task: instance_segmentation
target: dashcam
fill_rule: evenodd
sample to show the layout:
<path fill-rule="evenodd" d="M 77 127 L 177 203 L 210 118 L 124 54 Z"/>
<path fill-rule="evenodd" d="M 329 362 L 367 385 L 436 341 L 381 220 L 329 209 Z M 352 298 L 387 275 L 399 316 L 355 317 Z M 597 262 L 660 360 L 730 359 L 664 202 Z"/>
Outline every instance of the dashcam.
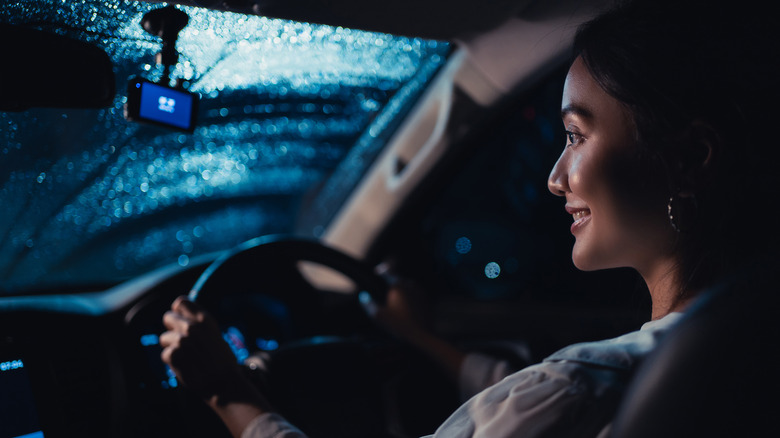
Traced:
<path fill-rule="evenodd" d="M 132 78 L 128 84 L 127 102 L 125 106 L 125 116 L 128 120 L 149 123 L 161 126 L 192 132 L 195 126 L 198 101 L 198 96 L 183 89 L 152 82 L 142 78 Z"/>

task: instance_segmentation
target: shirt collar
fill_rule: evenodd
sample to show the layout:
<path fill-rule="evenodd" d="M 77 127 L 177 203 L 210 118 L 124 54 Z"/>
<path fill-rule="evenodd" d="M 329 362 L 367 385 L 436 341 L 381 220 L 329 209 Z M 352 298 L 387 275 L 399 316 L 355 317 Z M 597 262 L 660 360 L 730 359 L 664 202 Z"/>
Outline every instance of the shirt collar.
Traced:
<path fill-rule="evenodd" d="M 574 361 L 602 367 L 606 367 L 626 370 L 630 369 L 640 360 L 655 349 L 663 335 L 667 333 L 679 320 L 684 315 L 679 312 L 673 312 L 659 319 L 647 322 L 638 330 L 615 338 L 602 341 L 580 343 L 569 346 L 553 354 L 544 360 L 545 362 L 564 361 Z"/>

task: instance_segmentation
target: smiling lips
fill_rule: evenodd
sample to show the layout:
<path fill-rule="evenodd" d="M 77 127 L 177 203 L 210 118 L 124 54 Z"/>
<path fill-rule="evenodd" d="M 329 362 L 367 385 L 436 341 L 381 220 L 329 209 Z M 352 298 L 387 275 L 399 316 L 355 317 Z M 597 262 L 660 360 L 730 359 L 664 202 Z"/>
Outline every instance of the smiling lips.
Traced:
<path fill-rule="evenodd" d="M 571 232 L 574 233 L 577 229 L 581 227 L 590 219 L 591 215 L 591 211 L 587 208 L 578 208 L 566 206 L 566 211 L 572 215 L 574 221 L 571 226 Z"/>

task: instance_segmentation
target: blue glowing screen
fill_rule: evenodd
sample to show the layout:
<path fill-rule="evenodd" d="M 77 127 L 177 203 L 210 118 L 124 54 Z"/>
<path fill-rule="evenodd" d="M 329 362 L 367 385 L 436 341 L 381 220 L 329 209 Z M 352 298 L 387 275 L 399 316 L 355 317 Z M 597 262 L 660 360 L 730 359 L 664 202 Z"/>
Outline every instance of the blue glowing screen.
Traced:
<path fill-rule="evenodd" d="M 135 85 L 141 88 L 139 116 L 145 119 L 185 129 L 191 128 L 191 120 L 194 101 L 193 95 L 185 92 L 176 90 L 147 82 L 140 82 Z"/>

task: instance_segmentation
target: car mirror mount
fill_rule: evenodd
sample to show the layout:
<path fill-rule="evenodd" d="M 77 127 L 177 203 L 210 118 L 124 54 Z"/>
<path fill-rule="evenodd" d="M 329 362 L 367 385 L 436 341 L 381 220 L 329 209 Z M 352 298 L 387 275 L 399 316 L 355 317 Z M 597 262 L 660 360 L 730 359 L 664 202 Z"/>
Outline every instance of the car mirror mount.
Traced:
<path fill-rule="evenodd" d="M 165 7 L 152 10 L 143 15 L 141 24 L 145 31 L 154 36 L 161 38 L 162 42 L 162 50 L 157 54 L 156 59 L 157 63 L 164 66 L 163 76 L 159 83 L 163 85 L 168 85 L 170 81 L 170 71 L 178 62 L 178 52 L 176 48 L 176 43 L 179 33 L 189 23 L 189 18 L 186 13 L 170 5 Z"/>

